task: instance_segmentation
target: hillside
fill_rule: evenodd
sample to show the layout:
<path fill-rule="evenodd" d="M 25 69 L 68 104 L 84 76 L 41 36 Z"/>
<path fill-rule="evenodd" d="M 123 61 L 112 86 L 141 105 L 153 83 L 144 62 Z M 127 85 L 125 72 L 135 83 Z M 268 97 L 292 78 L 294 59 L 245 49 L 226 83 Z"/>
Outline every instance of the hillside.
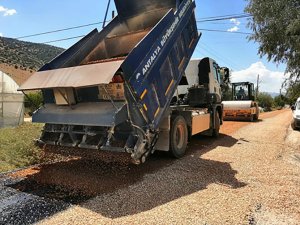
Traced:
<path fill-rule="evenodd" d="M 274 98 L 280 95 L 280 93 L 272 92 L 265 92 L 270 95 Z"/>
<path fill-rule="evenodd" d="M 20 85 L 26 81 L 33 73 L 35 71 L 26 70 L 18 68 L 16 69 L 14 66 L 6 64 L 1 64 L 0 62 L 0 71 L 1 71 L 7 74 L 12 77 L 13 80 L 19 85 Z"/>
<path fill-rule="evenodd" d="M 61 53 L 64 49 L 48 45 L 21 41 L 15 39 L 9 38 L 0 37 L 0 70 L 8 74 L 19 84 L 23 83 L 35 71 Z"/>

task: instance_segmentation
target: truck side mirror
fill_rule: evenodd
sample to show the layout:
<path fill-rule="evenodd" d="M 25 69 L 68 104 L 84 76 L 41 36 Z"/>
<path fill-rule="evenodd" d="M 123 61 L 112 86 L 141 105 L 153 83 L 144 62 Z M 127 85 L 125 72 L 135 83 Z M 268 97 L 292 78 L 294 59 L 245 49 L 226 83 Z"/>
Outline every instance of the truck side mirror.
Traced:
<path fill-rule="evenodd" d="M 229 68 L 225 67 L 221 67 L 220 69 L 219 67 L 219 71 L 221 79 L 220 81 L 221 87 L 222 88 L 228 85 L 229 82 L 230 84 L 230 72 Z"/>
<path fill-rule="evenodd" d="M 230 72 L 229 68 L 225 67 L 221 68 L 221 69 L 223 73 L 223 80 L 226 84 L 226 82 L 230 82 Z"/>

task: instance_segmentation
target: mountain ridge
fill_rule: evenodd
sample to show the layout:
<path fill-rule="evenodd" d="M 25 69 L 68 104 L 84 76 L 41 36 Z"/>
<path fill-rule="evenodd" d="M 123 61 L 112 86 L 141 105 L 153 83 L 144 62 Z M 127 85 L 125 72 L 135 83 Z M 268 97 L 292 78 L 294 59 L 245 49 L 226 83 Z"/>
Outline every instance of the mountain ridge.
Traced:
<path fill-rule="evenodd" d="M 36 71 L 40 68 L 45 64 L 63 52 L 65 49 L 49 45 L 30 42 L 17 40 L 12 38 L 0 37 L 0 70 L 5 73 L 11 76 L 19 85 L 26 81 L 30 77 L 32 73 Z"/>

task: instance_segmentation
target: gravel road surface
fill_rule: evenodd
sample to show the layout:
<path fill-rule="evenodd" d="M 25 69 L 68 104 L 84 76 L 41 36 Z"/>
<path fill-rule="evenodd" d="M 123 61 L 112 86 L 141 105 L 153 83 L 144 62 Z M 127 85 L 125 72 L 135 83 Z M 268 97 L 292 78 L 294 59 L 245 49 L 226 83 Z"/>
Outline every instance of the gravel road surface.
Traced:
<path fill-rule="evenodd" d="M 57 162 L 0 175 L 0 224 L 167 224 L 300 224 L 300 132 L 290 129 L 291 111 L 285 110 L 262 115 L 260 121 L 255 123 L 243 122 L 225 122 L 221 137 L 217 140 L 200 136 L 194 137 L 189 145 L 188 154 L 183 159 L 173 160 L 166 154 L 155 154 L 144 165 L 138 166 L 129 164 L 127 159 L 120 155 L 113 157 L 109 155 L 98 154 L 96 158 L 90 157 L 81 158 L 77 156 L 63 158 Z"/>

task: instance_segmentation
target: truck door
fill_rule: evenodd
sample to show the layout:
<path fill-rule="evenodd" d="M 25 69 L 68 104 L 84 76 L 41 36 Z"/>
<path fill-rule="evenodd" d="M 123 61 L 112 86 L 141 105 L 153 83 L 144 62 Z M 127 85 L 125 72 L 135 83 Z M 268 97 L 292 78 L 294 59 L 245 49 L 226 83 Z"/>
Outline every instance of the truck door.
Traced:
<path fill-rule="evenodd" d="M 214 85 L 214 93 L 219 94 L 217 95 L 221 96 L 221 92 L 220 83 L 221 82 L 220 69 L 217 63 L 213 62 L 213 69 L 214 81 L 212 82 Z"/>

